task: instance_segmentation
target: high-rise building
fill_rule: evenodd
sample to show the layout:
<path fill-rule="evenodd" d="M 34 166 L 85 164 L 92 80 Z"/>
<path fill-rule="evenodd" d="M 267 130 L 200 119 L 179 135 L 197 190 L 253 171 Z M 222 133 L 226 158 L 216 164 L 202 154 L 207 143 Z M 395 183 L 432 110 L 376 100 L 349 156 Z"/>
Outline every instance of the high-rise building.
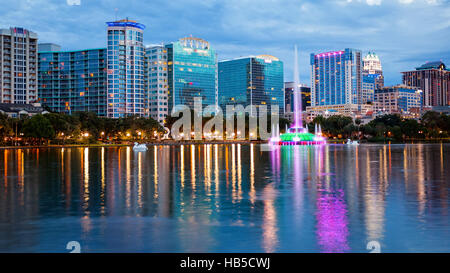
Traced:
<path fill-rule="evenodd" d="M 260 105 L 278 105 L 280 113 L 284 112 L 284 85 L 283 62 L 274 56 L 266 55 L 243 57 L 219 62 L 219 103 L 225 112 L 225 105 L 233 105 L 240 104 L 244 106 L 251 105 L 259 106 Z"/>
<path fill-rule="evenodd" d="M 410 112 L 413 109 L 420 110 L 422 106 L 422 91 L 415 88 L 402 85 L 396 85 L 398 86 L 385 87 L 375 90 L 375 102 L 376 110 L 388 113 L 401 113 L 405 114 Z"/>
<path fill-rule="evenodd" d="M 144 80 L 144 52 L 143 37 L 144 25 L 127 19 L 107 23 L 107 117 L 117 118 L 130 115 L 145 116 L 149 114 L 146 111 L 146 103 L 147 97 Z"/>
<path fill-rule="evenodd" d="M 315 54 L 311 54 L 310 61 L 312 72 L 311 97 L 311 106 L 337 105 L 350 104 L 357 104 L 362 87 L 362 68 L 361 51 L 348 48 L 342 51 L 338 51 Z"/>
<path fill-rule="evenodd" d="M 403 76 L 403 84 L 409 86 L 416 87 L 423 91 L 423 105 L 427 107 L 432 106 L 443 106 L 450 105 L 450 70 L 446 68 L 445 64 L 440 61 L 426 63 L 419 67 L 414 71 L 410 71 L 402 72 Z"/>
<path fill-rule="evenodd" d="M 358 100 L 360 104 L 364 104 L 369 103 L 374 101 L 374 92 L 376 88 L 376 82 L 377 76 L 373 74 L 366 74 L 368 75 L 363 75 L 362 87 L 360 95 Z"/>
<path fill-rule="evenodd" d="M 39 45 L 39 71 L 38 75 L 39 85 L 38 89 L 40 101 L 43 105 L 48 106 L 52 111 L 57 112 L 71 114 L 77 112 L 93 112 L 100 116 L 106 116 L 107 112 L 106 96 L 107 92 L 106 65 L 106 48 L 78 50 L 74 51 L 60 51 L 61 47 L 53 44 L 48 44 L 44 45 Z M 40 51 L 42 50 L 51 50 L 49 51 Z M 51 51 L 55 49 L 59 51 Z"/>
<path fill-rule="evenodd" d="M 363 59 L 363 75 L 368 76 L 369 76 L 374 79 L 375 87 L 375 89 L 379 89 L 384 86 L 384 79 L 381 62 L 377 54 L 373 52 L 368 52 L 368 53 Z"/>
<path fill-rule="evenodd" d="M 168 76 L 167 53 L 167 49 L 162 45 L 155 45 L 153 46 L 147 46 L 145 53 L 145 85 L 148 93 L 147 106 L 149 116 L 154 119 L 163 124 L 169 113 L 168 110 Z"/>
<path fill-rule="evenodd" d="M 62 49 L 62 47 L 60 45 L 52 43 L 39 43 L 38 46 L 38 54 L 39 52 L 52 51 L 61 51 Z"/>
<path fill-rule="evenodd" d="M 0 29 L 0 103 L 28 104 L 37 101 L 38 97 L 37 86 L 37 45 L 38 37 L 36 33 L 27 30 L 23 28 L 16 27 L 8 29 Z"/>
<path fill-rule="evenodd" d="M 173 107 L 177 105 L 186 105 L 193 110 L 194 100 L 195 97 L 201 97 L 203 105 L 217 105 L 218 86 L 217 63 L 217 56 L 215 50 L 211 48 L 209 42 L 199 38 L 190 37 L 182 38 L 178 41 L 166 45 L 168 66 L 168 97 L 169 111 L 172 111 Z"/>
<path fill-rule="evenodd" d="M 284 95 L 285 106 L 284 107 L 284 117 L 291 121 L 294 121 L 295 117 L 294 108 L 294 102 L 295 98 L 294 93 L 294 82 L 285 82 Z M 299 84 L 299 89 L 298 89 L 301 95 L 301 108 L 304 113 L 306 111 L 306 107 L 310 107 L 311 105 L 311 88 L 305 85 L 301 84 Z"/>
<path fill-rule="evenodd" d="M 294 110 L 294 92 L 293 94 L 294 86 L 294 82 L 285 82 L 285 113 L 292 113 Z M 299 86 L 299 90 L 301 94 L 302 105 L 302 111 L 306 111 L 306 107 L 311 106 L 311 88 L 305 85 L 301 84 Z"/>

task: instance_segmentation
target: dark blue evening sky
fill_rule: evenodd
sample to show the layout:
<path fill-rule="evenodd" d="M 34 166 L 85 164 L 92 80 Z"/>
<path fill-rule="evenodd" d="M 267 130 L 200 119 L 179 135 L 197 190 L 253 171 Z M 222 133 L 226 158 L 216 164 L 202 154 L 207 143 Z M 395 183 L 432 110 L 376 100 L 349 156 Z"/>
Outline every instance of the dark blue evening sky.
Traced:
<path fill-rule="evenodd" d="M 147 26 L 144 36 L 145 44 L 150 44 L 174 41 L 181 37 L 192 35 L 209 41 L 218 52 L 219 60 L 248 55 L 270 54 L 279 57 L 285 64 L 285 80 L 292 80 L 293 50 L 294 43 L 299 46 L 301 81 L 310 85 L 309 53 L 342 49 L 349 47 L 360 49 L 365 53 L 369 50 L 373 50 L 380 56 L 385 74 L 387 84 L 396 84 L 401 82 L 401 71 L 412 69 L 427 61 L 442 60 L 450 65 L 450 0 L 442 0 L 278 0 L 153 0 L 147 1 L 139 0 L 0 0 L 0 28 L 7 28 L 11 26 L 21 26 L 38 33 L 40 42 L 53 42 L 62 45 L 64 49 L 77 49 L 106 47 L 105 22 L 119 18 L 129 17 Z"/>

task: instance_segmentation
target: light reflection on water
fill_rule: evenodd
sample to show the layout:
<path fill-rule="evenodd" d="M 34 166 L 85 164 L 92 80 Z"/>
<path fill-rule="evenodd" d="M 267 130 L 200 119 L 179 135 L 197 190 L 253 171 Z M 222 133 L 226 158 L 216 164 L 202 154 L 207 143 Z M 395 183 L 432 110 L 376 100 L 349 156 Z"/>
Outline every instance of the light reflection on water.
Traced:
<path fill-rule="evenodd" d="M 64 252 L 67 241 L 79 241 L 84 252 L 234 252 L 367 252 L 366 245 L 368 241 L 379 241 L 383 252 L 450 251 L 449 190 L 449 168 L 445 168 L 450 152 L 450 145 L 441 144 L 419 145 L 363 145 L 356 147 L 332 145 L 314 147 L 286 146 L 270 152 L 262 152 L 257 144 L 245 145 L 237 144 L 225 145 L 210 144 L 206 145 L 152 146 L 147 152 L 136 153 L 129 147 L 0 150 L 0 252 Z"/>

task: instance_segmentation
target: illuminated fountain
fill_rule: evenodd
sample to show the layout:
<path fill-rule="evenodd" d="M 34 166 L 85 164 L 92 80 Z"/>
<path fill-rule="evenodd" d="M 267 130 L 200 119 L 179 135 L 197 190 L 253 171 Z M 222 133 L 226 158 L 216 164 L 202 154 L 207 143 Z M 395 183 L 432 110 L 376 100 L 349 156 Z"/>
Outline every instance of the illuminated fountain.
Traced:
<path fill-rule="evenodd" d="M 294 66 L 294 88 L 293 92 L 294 96 L 294 120 L 293 124 L 291 128 L 287 129 L 286 133 L 279 135 L 279 130 L 272 130 L 272 137 L 269 142 L 274 145 L 319 145 L 326 144 L 326 141 L 322 134 L 320 125 L 315 124 L 315 134 L 309 133 L 307 128 L 303 126 L 302 116 L 301 97 L 299 89 L 299 80 L 298 61 L 297 46 L 295 46 L 295 50 L 294 55 L 295 55 Z"/>

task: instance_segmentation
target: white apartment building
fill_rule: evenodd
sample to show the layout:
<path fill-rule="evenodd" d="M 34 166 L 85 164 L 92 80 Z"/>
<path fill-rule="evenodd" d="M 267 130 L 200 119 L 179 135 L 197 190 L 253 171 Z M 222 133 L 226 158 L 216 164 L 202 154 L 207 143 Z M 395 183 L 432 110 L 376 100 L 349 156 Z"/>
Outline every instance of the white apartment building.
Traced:
<path fill-rule="evenodd" d="M 37 82 L 37 45 L 38 37 L 36 33 L 27 30 L 23 28 L 15 27 L 7 29 L 0 29 L 0 103 L 29 104 L 38 101 Z"/>

